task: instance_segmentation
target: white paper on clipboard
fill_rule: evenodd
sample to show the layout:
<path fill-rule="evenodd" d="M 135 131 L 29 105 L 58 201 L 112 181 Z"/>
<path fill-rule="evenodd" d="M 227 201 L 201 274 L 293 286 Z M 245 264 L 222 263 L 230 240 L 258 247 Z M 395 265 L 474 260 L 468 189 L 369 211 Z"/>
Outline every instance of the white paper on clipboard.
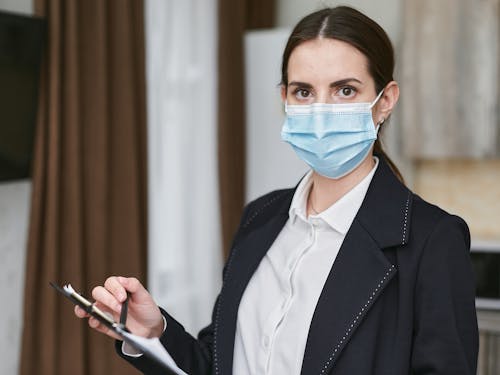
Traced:
<path fill-rule="evenodd" d="M 146 338 L 135 335 L 124 331 L 120 333 L 126 342 L 161 364 L 177 375 L 189 375 L 178 367 L 168 352 L 165 348 L 161 343 L 158 338 Z"/>

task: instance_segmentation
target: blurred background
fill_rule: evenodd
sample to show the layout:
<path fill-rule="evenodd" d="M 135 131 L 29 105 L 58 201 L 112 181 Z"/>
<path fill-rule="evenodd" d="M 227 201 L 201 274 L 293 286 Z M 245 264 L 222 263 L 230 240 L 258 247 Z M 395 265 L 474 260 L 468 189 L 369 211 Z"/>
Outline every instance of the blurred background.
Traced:
<path fill-rule="evenodd" d="M 93 332 L 72 315 L 72 306 L 49 289 L 48 282 L 69 283 L 89 297 L 91 288 L 113 274 L 136 276 L 146 284 L 156 300 L 194 334 L 210 321 L 211 309 L 221 284 L 222 267 L 244 204 L 269 190 L 295 185 L 307 168 L 279 138 L 284 110 L 279 96 L 281 54 L 292 27 L 302 16 L 325 6 L 350 5 L 366 13 L 387 31 L 396 49 L 396 77 L 401 87 L 401 101 L 381 137 L 390 156 L 395 160 L 410 187 L 423 198 L 465 218 L 472 232 L 472 256 L 477 278 L 477 302 L 481 339 L 478 375 L 500 374 L 500 0 L 354 0 L 350 1 L 282 0 L 0 0 L 0 302 L 0 374 L 133 374 L 138 373 L 115 356 L 111 341 Z"/>

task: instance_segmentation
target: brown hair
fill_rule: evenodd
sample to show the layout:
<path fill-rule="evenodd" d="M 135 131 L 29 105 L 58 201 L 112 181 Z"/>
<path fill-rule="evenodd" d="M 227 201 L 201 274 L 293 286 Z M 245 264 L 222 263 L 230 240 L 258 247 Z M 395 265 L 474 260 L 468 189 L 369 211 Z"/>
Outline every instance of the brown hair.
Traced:
<path fill-rule="evenodd" d="M 294 28 L 287 42 L 283 55 L 281 84 L 287 87 L 288 83 L 287 67 L 291 52 L 301 43 L 321 37 L 336 39 L 347 43 L 356 48 L 366 56 L 368 61 L 368 70 L 374 80 L 377 93 L 381 91 L 393 78 L 394 64 L 394 51 L 389 38 L 384 30 L 374 21 L 360 12 L 348 6 L 340 6 L 332 8 L 326 8 L 315 12 L 303 18 Z M 400 181 L 405 182 L 399 170 L 385 152 L 378 137 L 374 145 L 374 153 L 384 158 Z"/>

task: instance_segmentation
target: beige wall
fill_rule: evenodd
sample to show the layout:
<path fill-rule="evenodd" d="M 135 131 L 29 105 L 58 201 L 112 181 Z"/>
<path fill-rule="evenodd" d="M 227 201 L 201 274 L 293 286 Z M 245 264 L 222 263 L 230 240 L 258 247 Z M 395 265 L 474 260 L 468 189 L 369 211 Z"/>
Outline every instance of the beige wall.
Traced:
<path fill-rule="evenodd" d="M 424 161 L 415 163 L 414 180 L 414 190 L 425 199 L 438 205 L 448 211 L 463 217 L 469 225 L 473 239 L 480 240 L 500 240 L 500 160 L 482 160 L 478 161 L 462 160 L 454 160 L 452 161 Z"/>

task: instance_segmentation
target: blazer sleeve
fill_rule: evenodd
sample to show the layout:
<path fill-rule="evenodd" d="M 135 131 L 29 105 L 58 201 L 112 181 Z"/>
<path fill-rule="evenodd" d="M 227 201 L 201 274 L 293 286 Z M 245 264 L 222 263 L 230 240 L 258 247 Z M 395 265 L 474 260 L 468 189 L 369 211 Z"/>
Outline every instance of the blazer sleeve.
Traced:
<path fill-rule="evenodd" d="M 213 331 L 212 324 L 202 330 L 197 339 L 187 332 L 181 324 L 168 314 L 165 310 L 160 309 L 167 322 L 167 326 L 164 334 L 160 337 L 160 341 L 181 369 L 191 375 L 211 374 L 211 354 Z M 154 362 L 144 356 L 137 357 L 127 356 L 122 353 L 122 341 L 115 341 L 115 349 L 119 355 L 145 375 L 167 375 L 165 371 L 157 366 Z"/>
<path fill-rule="evenodd" d="M 191 375 L 207 375 L 212 373 L 213 338 L 214 332 L 213 325 L 217 308 L 218 297 L 212 313 L 212 323 L 200 331 L 197 338 L 194 337 L 185 331 L 184 327 L 164 310 L 160 309 L 167 322 L 166 330 L 160 338 L 160 342 L 165 347 L 176 363 L 181 369 Z M 144 356 L 136 357 L 127 356 L 122 353 L 122 341 L 115 341 L 115 348 L 118 354 L 145 375 L 166 375 L 165 370 L 159 368 L 155 363 Z M 242 224 L 247 221 L 252 209 L 253 203 L 249 203 L 244 209 L 238 231 L 234 237 L 232 249 L 242 233 Z M 226 272 L 227 262 L 223 271 L 223 279 Z"/>
<path fill-rule="evenodd" d="M 478 348 L 478 330 L 475 306 L 475 288 L 470 256 L 470 237 L 468 228 L 464 221 L 456 216 L 446 215 L 437 224 L 426 242 L 420 262 L 415 290 L 414 341 L 412 353 L 412 375 L 476 375 Z"/>

